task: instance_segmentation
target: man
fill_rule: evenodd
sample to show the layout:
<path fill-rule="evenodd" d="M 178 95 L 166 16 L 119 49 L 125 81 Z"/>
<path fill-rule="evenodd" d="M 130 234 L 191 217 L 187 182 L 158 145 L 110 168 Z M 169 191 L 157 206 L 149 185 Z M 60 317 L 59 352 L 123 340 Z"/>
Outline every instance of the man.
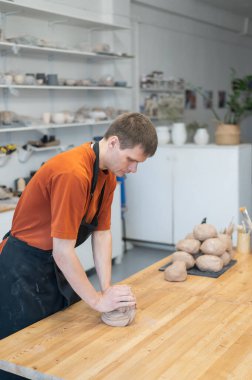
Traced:
<path fill-rule="evenodd" d="M 117 118 L 111 125 L 99 143 L 86 143 L 69 151 L 60 154 L 47 161 L 35 174 L 22 194 L 15 211 L 11 231 L 5 237 L 0 245 L 0 339 L 5 337 L 82 299 L 93 309 L 102 312 L 108 312 L 123 306 L 135 307 L 136 301 L 130 287 L 123 285 L 111 286 L 111 236 L 110 227 L 111 205 L 116 184 L 116 176 L 137 172 L 137 165 L 155 153 L 157 146 L 157 138 L 155 129 L 149 119 L 138 113 L 125 113 Z M 101 292 L 97 292 L 90 283 L 82 266 L 75 252 L 75 247 L 84 242 L 91 233 L 94 260 L 100 284 Z"/>

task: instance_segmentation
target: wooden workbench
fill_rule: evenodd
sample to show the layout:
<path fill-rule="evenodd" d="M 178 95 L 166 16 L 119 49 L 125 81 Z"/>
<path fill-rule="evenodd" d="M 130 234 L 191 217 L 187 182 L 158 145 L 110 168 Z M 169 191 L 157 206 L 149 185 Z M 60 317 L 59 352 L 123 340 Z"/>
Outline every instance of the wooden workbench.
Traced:
<path fill-rule="evenodd" d="M 100 320 L 100 314 L 93 311 L 82 302 L 77 303 L 67 310 L 58 313 L 0 341 L 0 368 L 25 376 L 30 379 L 60 379 L 85 380 L 89 379 L 112 380 L 136 380 L 178 379 L 225 380 L 229 379 L 246 380 L 252 379 L 252 255 L 236 255 L 237 264 L 217 279 L 191 276 L 184 283 L 171 283 L 163 280 L 163 272 L 159 272 L 158 268 L 170 259 L 164 259 L 131 277 L 124 282 L 131 285 L 137 297 L 138 305 L 136 321 L 130 326 L 122 328 L 115 328 L 104 325 Z"/>

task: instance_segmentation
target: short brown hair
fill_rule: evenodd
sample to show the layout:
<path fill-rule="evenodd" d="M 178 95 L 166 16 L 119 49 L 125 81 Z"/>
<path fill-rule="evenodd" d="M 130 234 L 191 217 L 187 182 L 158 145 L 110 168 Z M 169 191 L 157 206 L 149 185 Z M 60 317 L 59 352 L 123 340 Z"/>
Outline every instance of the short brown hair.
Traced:
<path fill-rule="evenodd" d="M 106 140 L 111 136 L 117 136 L 119 140 L 121 149 L 133 148 L 140 144 L 145 154 L 149 156 L 153 156 L 157 148 L 157 137 L 156 130 L 149 118 L 144 115 L 140 113 L 132 112 L 124 113 L 116 118 L 110 126 L 104 136 Z"/>

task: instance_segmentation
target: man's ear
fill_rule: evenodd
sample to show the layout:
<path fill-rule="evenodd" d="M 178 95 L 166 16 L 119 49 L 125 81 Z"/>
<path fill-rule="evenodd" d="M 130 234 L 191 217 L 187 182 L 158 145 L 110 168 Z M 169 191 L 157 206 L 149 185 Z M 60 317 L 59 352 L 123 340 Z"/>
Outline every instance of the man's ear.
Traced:
<path fill-rule="evenodd" d="M 108 139 L 108 146 L 110 149 L 119 148 L 120 148 L 120 145 L 119 140 L 117 136 L 110 136 Z"/>

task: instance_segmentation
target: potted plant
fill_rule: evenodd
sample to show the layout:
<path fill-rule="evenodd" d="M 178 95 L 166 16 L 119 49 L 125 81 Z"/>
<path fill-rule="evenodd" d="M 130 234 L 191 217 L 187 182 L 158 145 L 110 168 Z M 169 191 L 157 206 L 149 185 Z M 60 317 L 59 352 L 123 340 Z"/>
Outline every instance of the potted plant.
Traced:
<path fill-rule="evenodd" d="M 210 108 L 214 115 L 217 126 L 215 133 L 215 138 L 216 144 L 223 145 L 236 145 L 240 143 L 240 124 L 243 119 L 247 116 L 252 113 L 252 75 L 248 75 L 241 78 L 237 78 L 235 70 L 231 68 L 231 91 L 228 96 L 227 105 L 227 112 L 222 120 L 220 117 L 212 105 L 211 104 Z M 206 97 L 204 93 L 201 88 L 194 88 L 205 100 Z"/>
<path fill-rule="evenodd" d="M 205 123 L 200 123 L 196 121 L 189 123 L 186 128 L 187 128 L 188 135 L 189 139 L 193 139 L 194 142 L 199 145 L 206 145 L 209 141 L 208 125 Z"/>

